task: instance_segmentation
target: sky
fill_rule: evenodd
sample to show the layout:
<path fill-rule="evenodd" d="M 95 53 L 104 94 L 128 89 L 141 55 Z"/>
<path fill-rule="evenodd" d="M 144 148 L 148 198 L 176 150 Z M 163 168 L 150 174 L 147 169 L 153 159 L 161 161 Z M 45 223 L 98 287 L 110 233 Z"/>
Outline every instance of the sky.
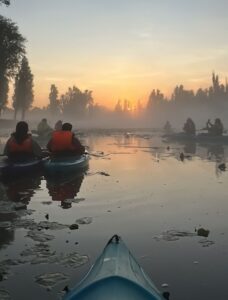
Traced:
<path fill-rule="evenodd" d="M 35 106 L 47 106 L 50 84 L 56 84 L 60 94 L 64 93 L 69 86 L 75 85 L 82 90 L 86 89 L 93 90 L 94 99 L 97 103 L 113 108 L 118 99 L 127 99 L 134 102 L 138 100 L 146 101 L 152 89 L 159 88 L 165 95 L 170 96 L 175 85 L 182 84 L 187 88 L 196 89 L 200 87 L 207 87 L 210 83 L 212 70 L 218 73 L 223 81 L 228 74 L 228 20 L 227 16 L 228 6 L 228 0 L 97 0 L 11 0 L 11 7 L 0 6 L 0 14 L 10 18 L 18 24 L 20 32 L 26 37 L 27 54 L 34 77 Z"/>

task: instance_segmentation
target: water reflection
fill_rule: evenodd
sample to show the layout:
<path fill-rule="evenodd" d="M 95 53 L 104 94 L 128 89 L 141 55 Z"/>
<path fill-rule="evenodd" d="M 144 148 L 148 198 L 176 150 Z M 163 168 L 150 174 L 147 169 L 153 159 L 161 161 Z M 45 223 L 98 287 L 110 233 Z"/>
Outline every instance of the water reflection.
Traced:
<path fill-rule="evenodd" d="M 213 159 L 217 161 L 221 161 L 224 160 L 225 156 L 225 151 L 224 146 L 219 144 L 214 144 L 216 145 L 208 145 L 207 148 L 207 155 L 209 159 Z"/>
<path fill-rule="evenodd" d="M 2 182 L 4 184 L 5 190 L 8 200 L 12 201 L 13 202 L 20 202 L 25 204 L 28 205 L 31 199 L 34 195 L 36 190 L 40 187 L 42 177 L 38 174 L 34 175 L 33 173 L 33 176 L 24 176 L 18 179 L 10 180 L 12 179 L 7 178 L 3 179 Z"/>
<path fill-rule="evenodd" d="M 84 173 L 78 173 L 76 174 L 69 174 L 58 178 L 54 178 L 46 177 L 46 186 L 48 190 L 48 192 L 51 197 L 53 201 L 61 201 L 61 206 L 64 207 L 64 201 L 68 200 L 69 199 L 74 199 L 80 191 L 81 185 L 84 179 Z"/>
<path fill-rule="evenodd" d="M 192 154 L 192 155 L 196 154 L 196 148 L 197 150 L 196 143 L 188 142 L 190 143 L 185 143 L 184 146 L 184 152 L 188 154 Z"/>
<path fill-rule="evenodd" d="M 20 212 L 26 212 L 28 205 L 36 190 L 40 187 L 41 179 L 40 175 L 29 177 L 22 177 L 17 179 L 3 178 L 1 179 L 0 188 L 0 248 L 8 244 L 14 240 L 14 223 L 17 219 L 21 217 Z"/>

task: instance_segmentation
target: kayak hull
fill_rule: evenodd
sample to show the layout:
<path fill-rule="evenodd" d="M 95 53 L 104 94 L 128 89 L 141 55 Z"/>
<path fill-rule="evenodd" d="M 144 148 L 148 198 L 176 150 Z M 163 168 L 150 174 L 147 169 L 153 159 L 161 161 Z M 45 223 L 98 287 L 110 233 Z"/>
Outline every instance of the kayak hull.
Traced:
<path fill-rule="evenodd" d="M 140 286 L 127 279 L 116 276 L 113 276 L 100 281 L 86 289 L 77 295 L 75 295 L 68 299 L 74 300 L 78 299 L 83 300 L 107 300 L 107 299 L 111 300 L 115 300 L 119 299 L 124 300 L 155 300 L 163 298 L 158 298 L 147 291 Z"/>
<path fill-rule="evenodd" d="M 2 161 L 0 167 L 0 176 L 7 177 L 11 177 L 11 176 L 15 178 L 16 177 L 26 175 L 34 172 L 35 171 L 40 171 L 42 170 L 43 160 L 32 160 L 24 162 L 11 162 L 7 159 L 6 159 Z"/>
<path fill-rule="evenodd" d="M 97 260 L 87 275 L 78 286 L 65 295 L 64 300 L 107 300 L 105 299 L 114 300 L 163 300 L 165 299 L 141 268 L 127 248 L 120 237 L 114 236 L 105 247 L 101 255 Z"/>
<path fill-rule="evenodd" d="M 46 174 L 54 176 L 57 176 L 63 174 L 63 175 L 68 173 L 84 171 L 87 167 L 88 168 L 89 159 L 89 155 L 85 154 L 83 154 L 83 155 L 71 157 L 51 158 L 47 160 L 44 164 L 44 169 Z"/>

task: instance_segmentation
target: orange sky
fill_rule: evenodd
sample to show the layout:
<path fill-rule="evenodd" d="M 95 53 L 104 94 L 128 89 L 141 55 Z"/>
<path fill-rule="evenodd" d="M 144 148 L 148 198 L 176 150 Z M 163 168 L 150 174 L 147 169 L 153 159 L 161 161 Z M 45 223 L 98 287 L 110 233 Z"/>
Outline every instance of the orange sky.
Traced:
<path fill-rule="evenodd" d="M 133 102 L 146 101 L 152 89 L 158 88 L 169 97 L 175 85 L 183 84 L 187 88 L 196 89 L 200 87 L 208 87 L 211 83 L 211 74 L 213 70 L 224 80 L 228 73 L 228 40 L 227 31 L 228 21 L 227 17 L 228 0 L 207 1 L 206 10 L 204 0 L 185 1 L 181 0 L 165 1 L 135 0 L 118 0 L 114 1 L 104 0 L 68 0 L 67 6 L 63 0 L 48 0 L 45 4 L 45 10 L 42 1 L 32 0 L 13 1 L 9 7 L 1 6 L 1 14 L 10 18 L 18 24 L 20 32 L 27 38 L 27 54 L 34 77 L 34 85 L 35 97 L 34 106 L 43 106 L 48 104 L 48 96 L 51 84 L 57 84 L 60 94 L 65 92 L 69 86 L 75 85 L 82 90 L 86 89 L 93 90 L 94 101 L 113 109 L 118 99 L 127 99 Z"/>

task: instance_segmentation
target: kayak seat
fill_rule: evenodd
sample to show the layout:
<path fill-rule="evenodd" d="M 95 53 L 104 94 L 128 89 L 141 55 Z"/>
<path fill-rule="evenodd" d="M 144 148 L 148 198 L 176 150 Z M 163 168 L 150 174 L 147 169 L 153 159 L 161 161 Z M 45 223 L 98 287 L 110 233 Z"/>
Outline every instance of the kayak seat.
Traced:
<path fill-rule="evenodd" d="M 73 290 L 66 295 L 67 300 L 127 300 L 160 300 L 164 298 L 161 295 L 154 291 L 154 294 L 147 290 L 137 283 L 125 278 L 118 276 L 110 276 L 91 283 L 80 290 L 80 287 Z"/>

